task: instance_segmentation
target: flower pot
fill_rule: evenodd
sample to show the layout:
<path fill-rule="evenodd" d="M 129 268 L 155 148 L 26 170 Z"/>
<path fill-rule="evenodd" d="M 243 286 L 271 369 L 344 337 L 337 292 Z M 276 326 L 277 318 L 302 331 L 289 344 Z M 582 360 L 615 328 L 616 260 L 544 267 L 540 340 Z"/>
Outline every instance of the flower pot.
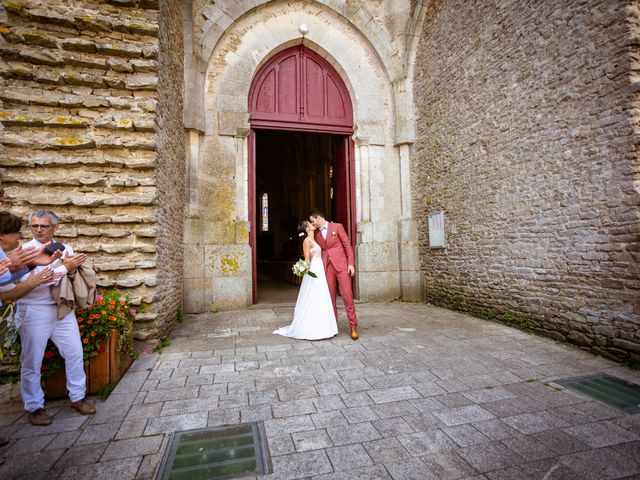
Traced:
<path fill-rule="evenodd" d="M 45 378 L 45 397 L 49 399 L 56 398 L 62 398 L 67 396 L 66 379 L 64 368 L 60 368 L 52 373 L 51 375 Z"/>
<path fill-rule="evenodd" d="M 69 395 L 66 386 L 66 376 L 63 362 L 63 366 L 44 379 L 44 391 L 46 399 L 52 399 L 65 398 Z M 85 365 L 85 373 L 87 376 L 87 390 L 88 388 L 88 367 Z"/>
<path fill-rule="evenodd" d="M 132 360 L 128 355 L 121 353 L 118 349 L 118 344 L 120 336 L 119 330 L 113 329 L 109 338 L 104 345 L 104 350 L 96 356 L 91 358 L 89 362 L 89 382 L 88 393 L 95 393 L 99 392 L 112 382 L 117 381 L 124 375 L 131 364 Z"/>
<path fill-rule="evenodd" d="M 112 332 L 111 338 L 114 343 L 114 348 L 109 350 L 110 354 L 110 377 L 112 382 L 120 379 L 126 372 L 133 362 L 133 358 L 127 354 L 123 353 L 118 350 L 118 346 L 120 335 L 119 330 L 115 329 Z"/>
<path fill-rule="evenodd" d="M 101 391 L 109 384 L 120 379 L 126 372 L 133 360 L 127 355 L 122 353 L 118 350 L 119 330 L 113 328 L 110 338 L 102 344 L 102 350 L 97 356 L 89 358 L 89 363 L 85 367 L 85 371 L 87 378 L 87 393 L 97 393 Z M 45 379 L 45 397 L 48 399 L 67 397 L 65 370 L 61 368 Z"/>

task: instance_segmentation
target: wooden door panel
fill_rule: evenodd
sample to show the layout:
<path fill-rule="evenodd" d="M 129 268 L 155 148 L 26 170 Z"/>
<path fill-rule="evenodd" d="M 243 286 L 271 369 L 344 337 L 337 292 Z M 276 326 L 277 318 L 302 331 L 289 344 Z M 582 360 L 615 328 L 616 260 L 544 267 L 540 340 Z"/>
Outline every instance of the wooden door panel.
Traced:
<path fill-rule="evenodd" d="M 250 91 L 249 98 L 250 121 L 253 128 L 292 129 L 312 131 L 322 131 L 330 133 L 351 134 L 353 130 L 353 117 L 350 97 L 347 88 L 334 68 L 323 58 L 313 51 L 302 46 L 295 46 L 276 55 L 258 70 Z"/>
<path fill-rule="evenodd" d="M 306 106 L 305 113 L 310 117 L 316 117 L 320 118 L 324 117 L 325 109 L 324 81 L 325 73 L 321 66 L 311 58 L 305 58 L 305 64 Z"/>
<path fill-rule="evenodd" d="M 276 103 L 275 105 L 276 97 L 275 93 L 276 85 L 276 71 L 274 70 L 268 72 L 260 85 L 255 107 L 257 112 L 264 113 L 270 113 L 272 114 L 276 112 Z"/>
<path fill-rule="evenodd" d="M 332 118 L 339 119 L 344 117 L 346 109 L 344 102 L 345 100 L 341 94 L 339 87 L 336 84 L 332 77 L 327 76 L 326 89 L 326 101 L 327 109 L 326 113 L 328 118 Z"/>
<path fill-rule="evenodd" d="M 277 69 L 277 102 L 278 108 L 276 113 L 286 116 L 291 116 L 297 118 L 298 111 L 297 100 L 298 68 L 297 56 L 291 55 L 278 64 Z"/>
<path fill-rule="evenodd" d="M 256 147 L 256 134 L 255 130 L 251 129 L 248 136 L 248 168 L 249 172 L 248 197 L 248 217 L 250 225 L 249 242 L 252 258 L 251 257 L 252 269 L 252 303 L 256 304 L 257 298 L 257 257 L 256 253 L 257 245 L 257 232 L 258 224 L 256 216 L 256 184 L 255 179 Z"/>

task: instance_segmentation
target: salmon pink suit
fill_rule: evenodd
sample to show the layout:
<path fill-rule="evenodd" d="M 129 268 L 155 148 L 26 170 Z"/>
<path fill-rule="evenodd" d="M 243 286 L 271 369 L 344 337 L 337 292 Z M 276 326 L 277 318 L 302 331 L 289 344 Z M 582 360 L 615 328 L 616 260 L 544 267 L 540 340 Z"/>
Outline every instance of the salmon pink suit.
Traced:
<path fill-rule="evenodd" d="M 340 223 L 326 222 L 324 226 L 315 230 L 315 240 L 322 249 L 322 256 L 327 282 L 332 300 L 334 310 L 337 320 L 336 289 L 336 282 L 345 306 L 348 323 L 352 329 L 357 327 L 357 323 L 352 287 L 352 279 L 348 271 L 348 265 L 355 265 L 355 258 L 351 244 L 344 228 Z M 322 231 L 326 227 L 326 240 Z"/>

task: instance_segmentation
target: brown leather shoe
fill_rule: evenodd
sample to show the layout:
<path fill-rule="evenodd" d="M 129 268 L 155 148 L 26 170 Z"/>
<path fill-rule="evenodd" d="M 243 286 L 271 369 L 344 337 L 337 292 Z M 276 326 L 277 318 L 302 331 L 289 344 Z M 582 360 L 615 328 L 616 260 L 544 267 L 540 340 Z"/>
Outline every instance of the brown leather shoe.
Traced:
<path fill-rule="evenodd" d="M 358 340 L 359 336 L 358 332 L 357 331 L 356 327 L 351 327 L 351 337 L 353 341 Z"/>
<path fill-rule="evenodd" d="M 32 425 L 45 426 L 51 424 L 52 420 L 50 416 L 46 414 L 45 408 L 39 408 L 32 412 L 29 412 L 28 415 L 29 420 Z"/>
<path fill-rule="evenodd" d="M 75 402 L 71 402 L 70 405 L 71 408 L 76 410 L 85 415 L 88 415 L 96 413 L 96 408 L 93 406 L 87 403 L 85 399 L 80 400 Z"/>

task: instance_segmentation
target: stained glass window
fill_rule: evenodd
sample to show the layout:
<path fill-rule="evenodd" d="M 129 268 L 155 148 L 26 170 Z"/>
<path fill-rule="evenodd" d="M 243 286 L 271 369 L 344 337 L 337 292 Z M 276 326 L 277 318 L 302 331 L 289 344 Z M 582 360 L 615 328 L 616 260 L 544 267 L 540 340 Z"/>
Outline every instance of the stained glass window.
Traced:
<path fill-rule="evenodd" d="M 262 226 L 261 230 L 265 232 L 269 230 L 269 214 L 268 197 L 268 193 L 263 193 L 261 201 Z"/>

